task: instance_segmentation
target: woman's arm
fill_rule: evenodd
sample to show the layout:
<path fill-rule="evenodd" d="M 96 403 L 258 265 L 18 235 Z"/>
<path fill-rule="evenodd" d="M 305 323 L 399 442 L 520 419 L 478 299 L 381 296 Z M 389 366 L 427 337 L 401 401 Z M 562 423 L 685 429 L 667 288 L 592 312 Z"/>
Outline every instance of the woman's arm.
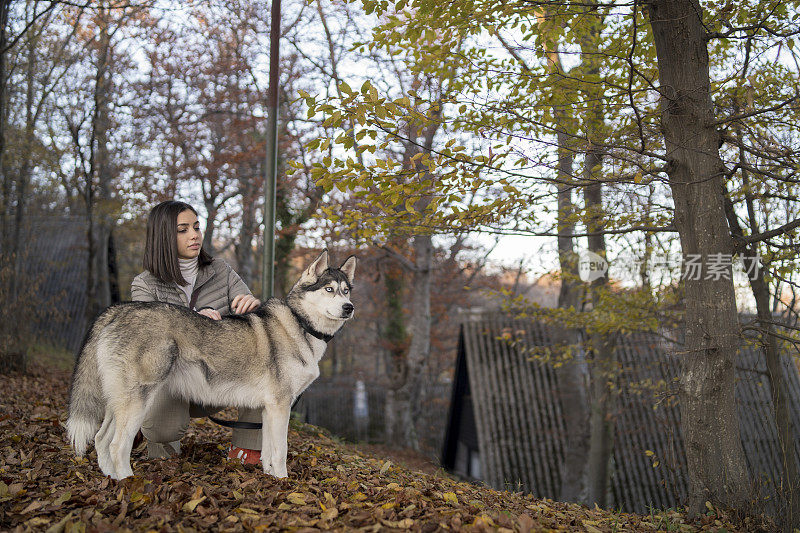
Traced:
<path fill-rule="evenodd" d="M 156 301 L 156 298 L 151 289 L 143 279 L 139 275 L 133 279 L 131 287 L 131 295 L 132 301 L 138 301 L 143 302 Z"/>
<path fill-rule="evenodd" d="M 261 302 L 253 296 L 250 290 L 238 274 L 228 265 L 228 290 L 229 306 L 232 313 L 240 314 L 255 310 L 260 306 Z"/>

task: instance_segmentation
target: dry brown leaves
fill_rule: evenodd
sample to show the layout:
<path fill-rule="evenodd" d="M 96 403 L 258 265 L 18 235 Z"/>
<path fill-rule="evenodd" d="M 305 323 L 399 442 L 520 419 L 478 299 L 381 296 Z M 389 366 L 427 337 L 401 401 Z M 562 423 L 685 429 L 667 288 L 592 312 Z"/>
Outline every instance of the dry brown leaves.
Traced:
<path fill-rule="evenodd" d="M 312 426 L 292 426 L 289 439 L 289 479 L 281 480 L 262 474 L 260 467 L 244 466 L 224 459 L 230 437 L 228 431 L 204 420 L 193 422 L 179 460 L 146 460 L 141 446 L 133 455 L 134 477 L 118 482 L 101 476 L 94 452 L 78 460 L 66 443 L 62 424 L 65 418 L 69 375 L 38 369 L 30 375 L 0 376 L 0 529 L 15 531 L 202 531 L 206 530 L 253 531 L 293 530 L 302 531 L 398 530 L 433 531 L 441 530 L 498 531 L 661 531 L 738 530 L 713 511 L 702 520 L 690 524 L 676 511 L 646 517 L 599 510 L 490 489 L 454 480 L 443 474 L 430 475 L 405 469 L 386 460 L 359 452 L 354 446 L 339 444 Z"/>

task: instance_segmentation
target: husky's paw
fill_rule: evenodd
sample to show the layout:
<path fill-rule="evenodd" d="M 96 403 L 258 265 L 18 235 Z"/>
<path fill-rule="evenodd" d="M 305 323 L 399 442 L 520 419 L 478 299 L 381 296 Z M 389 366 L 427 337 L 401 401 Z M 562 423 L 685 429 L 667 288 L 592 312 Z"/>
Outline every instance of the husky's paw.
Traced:
<path fill-rule="evenodd" d="M 116 476 L 116 471 L 114 467 L 113 463 L 110 459 L 106 460 L 101 456 L 98 459 L 98 465 L 103 475 L 109 477 L 113 479 L 118 479 Z"/>
<path fill-rule="evenodd" d="M 110 470 L 109 471 L 100 469 L 102 473 L 105 477 L 109 477 L 112 479 L 118 479 L 115 472 Z"/>
<path fill-rule="evenodd" d="M 114 470 L 113 469 L 113 465 L 109 459 L 105 458 L 103 454 L 98 453 L 98 465 L 102 473 L 107 476 L 111 475 L 113 477 Z"/>
<path fill-rule="evenodd" d="M 263 469 L 264 473 L 275 477 L 281 479 L 288 478 L 288 473 L 286 467 L 280 468 L 275 468 L 270 464 L 263 463 Z"/>
<path fill-rule="evenodd" d="M 128 465 L 121 468 L 116 469 L 111 472 L 107 473 L 113 479 L 117 480 L 121 480 L 134 475 L 131 467 L 132 466 Z"/>

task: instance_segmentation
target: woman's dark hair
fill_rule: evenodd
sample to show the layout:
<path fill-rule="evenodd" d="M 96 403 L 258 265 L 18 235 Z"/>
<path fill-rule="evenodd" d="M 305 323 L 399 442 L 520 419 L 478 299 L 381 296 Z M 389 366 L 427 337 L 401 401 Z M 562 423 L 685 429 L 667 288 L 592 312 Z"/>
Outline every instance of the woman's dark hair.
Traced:
<path fill-rule="evenodd" d="M 147 218 L 146 240 L 143 258 L 143 268 L 163 282 L 174 282 L 182 286 L 188 284 L 181 274 L 177 252 L 177 216 L 187 209 L 198 215 L 193 207 L 186 203 L 178 201 L 165 201 L 152 208 Z M 212 257 L 201 248 L 198 260 L 198 266 L 202 267 L 212 262 Z"/>

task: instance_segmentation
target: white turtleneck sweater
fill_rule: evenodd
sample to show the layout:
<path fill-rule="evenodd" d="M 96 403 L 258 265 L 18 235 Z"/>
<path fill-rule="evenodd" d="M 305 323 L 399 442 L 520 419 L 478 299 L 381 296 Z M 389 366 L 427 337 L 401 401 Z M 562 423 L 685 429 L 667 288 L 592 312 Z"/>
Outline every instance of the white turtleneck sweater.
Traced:
<path fill-rule="evenodd" d="M 188 259 L 184 259 L 178 258 L 181 273 L 183 277 L 188 283 L 187 285 L 178 287 L 187 295 L 187 302 L 191 302 L 191 298 L 198 272 L 198 258 Z"/>

